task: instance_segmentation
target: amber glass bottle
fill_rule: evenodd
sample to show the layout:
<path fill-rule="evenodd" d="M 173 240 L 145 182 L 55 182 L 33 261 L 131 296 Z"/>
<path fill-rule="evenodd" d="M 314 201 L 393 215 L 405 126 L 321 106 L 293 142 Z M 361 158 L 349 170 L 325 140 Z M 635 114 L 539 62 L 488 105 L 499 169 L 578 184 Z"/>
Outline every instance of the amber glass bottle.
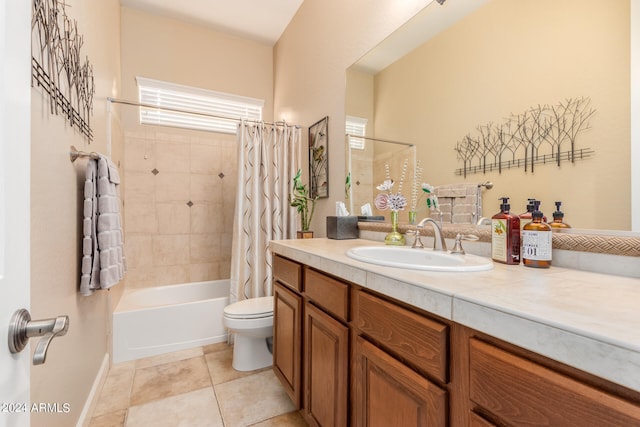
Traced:
<path fill-rule="evenodd" d="M 522 231 L 523 247 L 522 259 L 525 266 L 539 268 L 550 268 L 552 259 L 552 236 L 551 227 L 543 221 L 543 213 L 536 209 L 532 214 L 532 221 L 525 225 Z"/>
<path fill-rule="evenodd" d="M 492 217 L 492 260 L 507 264 L 520 264 L 520 221 L 518 216 L 514 215 L 509 212 L 510 208 L 507 197 L 503 197 L 499 212 Z"/>
<path fill-rule="evenodd" d="M 564 222 L 564 213 L 560 210 L 561 202 L 555 202 L 556 210 L 553 214 L 553 222 L 548 223 L 554 232 L 564 228 L 571 228 L 571 226 Z"/>

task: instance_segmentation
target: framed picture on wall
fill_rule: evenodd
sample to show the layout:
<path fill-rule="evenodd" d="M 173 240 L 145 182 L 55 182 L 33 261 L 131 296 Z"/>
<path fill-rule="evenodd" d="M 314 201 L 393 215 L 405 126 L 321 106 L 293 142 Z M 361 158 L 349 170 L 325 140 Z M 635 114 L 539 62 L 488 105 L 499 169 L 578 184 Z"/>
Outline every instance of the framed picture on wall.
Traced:
<path fill-rule="evenodd" d="M 326 198 L 329 196 L 328 179 L 328 115 L 309 127 L 309 166 L 310 188 L 310 197 Z"/>

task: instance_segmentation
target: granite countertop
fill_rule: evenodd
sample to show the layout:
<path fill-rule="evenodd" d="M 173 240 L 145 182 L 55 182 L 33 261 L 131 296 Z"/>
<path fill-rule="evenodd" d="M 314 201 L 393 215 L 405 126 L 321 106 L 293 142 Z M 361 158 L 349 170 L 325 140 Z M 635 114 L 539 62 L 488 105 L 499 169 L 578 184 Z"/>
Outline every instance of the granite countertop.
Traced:
<path fill-rule="evenodd" d="M 311 239 L 271 241 L 270 245 L 272 252 L 276 253 L 451 320 L 640 392 L 640 279 L 608 275 L 556 267 L 539 269 L 495 263 L 491 271 L 464 273 L 448 273 L 411 270 L 380 266 L 353 260 L 344 254 L 349 248 L 384 244 L 364 239 L 342 240 Z"/>

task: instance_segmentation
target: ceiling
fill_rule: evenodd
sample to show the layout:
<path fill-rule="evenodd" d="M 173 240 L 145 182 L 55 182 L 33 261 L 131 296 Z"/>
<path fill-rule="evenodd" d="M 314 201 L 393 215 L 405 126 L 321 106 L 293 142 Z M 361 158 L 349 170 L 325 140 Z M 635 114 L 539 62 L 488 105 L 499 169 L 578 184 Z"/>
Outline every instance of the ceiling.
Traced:
<path fill-rule="evenodd" d="M 270 45 L 274 45 L 281 35 L 297 11 L 303 0 L 161 0 L 120 0 L 121 5 L 204 25 L 225 33 L 253 40 Z"/>

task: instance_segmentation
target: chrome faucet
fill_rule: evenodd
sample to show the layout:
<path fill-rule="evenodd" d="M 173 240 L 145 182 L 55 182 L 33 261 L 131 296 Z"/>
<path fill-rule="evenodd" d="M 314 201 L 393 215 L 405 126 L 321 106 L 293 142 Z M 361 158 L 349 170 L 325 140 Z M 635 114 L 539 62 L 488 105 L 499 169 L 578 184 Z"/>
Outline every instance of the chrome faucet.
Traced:
<path fill-rule="evenodd" d="M 491 219 L 490 219 L 486 217 L 482 217 L 477 221 L 476 225 L 491 225 Z"/>
<path fill-rule="evenodd" d="M 436 221 L 429 217 L 422 219 L 416 226 L 416 232 L 418 236 L 421 228 L 422 230 L 426 223 L 430 223 L 434 230 L 434 241 L 433 250 L 447 251 L 447 247 L 442 230 L 440 226 Z M 437 243 L 438 239 L 440 242 L 440 249 L 437 249 Z"/>

